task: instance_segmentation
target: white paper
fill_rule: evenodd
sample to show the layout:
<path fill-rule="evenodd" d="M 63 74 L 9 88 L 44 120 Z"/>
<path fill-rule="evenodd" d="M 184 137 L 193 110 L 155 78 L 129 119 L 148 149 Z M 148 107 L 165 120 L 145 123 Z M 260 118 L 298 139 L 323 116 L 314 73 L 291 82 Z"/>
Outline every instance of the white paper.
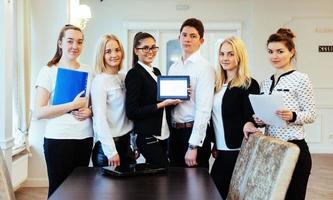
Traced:
<path fill-rule="evenodd" d="M 277 110 L 284 108 L 283 99 L 282 95 L 252 95 L 250 94 L 249 96 L 255 115 L 265 123 L 265 124 L 272 125 L 280 127 L 286 127 L 287 125 L 286 121 L 277 116 L 276 113 Z"/>

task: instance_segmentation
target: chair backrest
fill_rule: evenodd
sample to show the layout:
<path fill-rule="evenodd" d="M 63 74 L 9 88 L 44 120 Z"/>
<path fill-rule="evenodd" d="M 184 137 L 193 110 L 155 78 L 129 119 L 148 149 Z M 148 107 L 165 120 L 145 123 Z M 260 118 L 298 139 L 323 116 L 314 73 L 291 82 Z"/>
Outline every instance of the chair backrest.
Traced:
<path fill-rule="evenodd" d="M 283 200 L 287 191 L 300 151 L 297 145 L 264 135 L 260 133 L 251 134 L 248 141 L 243 140 L 242 146 L 234 169 L 230 185 L 227 200 Z"/>
<path fill-rule="evenodd" d="M 13 190 L 11 180 L 3 154 L 0 148 L 0 200 L 15 200 L 15 196 Z"/>

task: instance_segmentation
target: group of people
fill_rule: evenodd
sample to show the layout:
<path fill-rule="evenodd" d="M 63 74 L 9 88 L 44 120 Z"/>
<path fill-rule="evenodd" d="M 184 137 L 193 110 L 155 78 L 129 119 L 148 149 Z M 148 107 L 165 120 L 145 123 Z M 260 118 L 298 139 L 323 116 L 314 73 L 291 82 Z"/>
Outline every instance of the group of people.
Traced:
<path fill-rule="evenodd" d="M 276 68 L 276 72 L 259 86 L 258 82 L 249 75 L 248 57 L 244 43 L 237 37 L 228 37 L 220 45 L 218 51 L 218 66 L 214 68 L 200 53 L 200 48 L 204 41 L 204 27 L 201 21 L 193 17 L 184 21 L 180 29 L 179 41 L 182 51 L 182 57 L 171 66 L 168 75 L 185 75 L 190 77 L 189 100 L 169 99 L 162 101 L 157 101 L 157 76 L 162 75 L 157 67 L 152 65 L 159 49 L 153 36 L 145 32 L 139 32 L 134 36 L 132 68 L 125 75 L 119 72 L 122 68 L 124 56 L 123 46 L 115 35 L 103 35 L 98 44 L 95 58 L 94 75 L 91 82 L 91 91 L 84 97 L 78 96 L 71 102 L 58 105 L 51 105 L 54 93 L 57 71 L 59 67 L 87 72 L 88 68 L 80 64 L 77 59 L 81 52 L 84 36 L 80 29 L 72 25 L 65 25 L 59 35 L 56 54 L 48 64 L 41 69 L 36 82 L 36 103 L 34 116 L 40 119 L 48 119 L 44 137 L 44 151 L 49 180 L 49 197 L 76 166 L 88 166 L 91 157 L 94 166 L 116 166 L 136 163 L 137 154 L 132 151 L 130 144 L 131 133 L 136 133 L 136 145 L 147 163 L 162 166 L 193 167 L 209 168 L 209 159 L 211 155 L 215 158 L 211 171 L 211 175 L 223 199 L 227 197 L 229 185 L 243 138 L 248 138 L 249 134 L 258 131 L 257 127 L 265 127 L 265 134 L 299 145 L 301 152 L 285 199 L 304 199 L 311 168 L 311 158 L 307 144 L 304 139 L 304 124 L 313 122 L 315 118 L 314 97 L 311 83 L 307 75 L 296 71 L 292 61 L 296 54 L 294 35 L 290 29 L 281 28 L 267 39 L 267 51 L 272 65 Z M 277 115 L 288 123 L 286 128 L 279 127 L 265 124 L 262 120 L 256 117 L 249 100 L 248 94 L 282 94 L 285 108 L 275 111 Z"/>

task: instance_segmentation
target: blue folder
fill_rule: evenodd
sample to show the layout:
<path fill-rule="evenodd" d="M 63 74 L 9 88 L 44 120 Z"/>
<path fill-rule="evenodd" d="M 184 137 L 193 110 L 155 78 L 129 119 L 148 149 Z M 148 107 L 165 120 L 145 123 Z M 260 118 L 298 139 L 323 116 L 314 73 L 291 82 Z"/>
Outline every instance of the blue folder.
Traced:
<path fill-rule="evenodd" d="M 54 95 L 52 105 L 57 105 L 70 102 L 74 100 L 74 99 L 80 92 L 84 91 L 84 93 L 80 96 L 85 96 L 87 87 L 88 73 L 86 72 L 68 69 L 62 68 L 58 68 L 55 87 Z"/>

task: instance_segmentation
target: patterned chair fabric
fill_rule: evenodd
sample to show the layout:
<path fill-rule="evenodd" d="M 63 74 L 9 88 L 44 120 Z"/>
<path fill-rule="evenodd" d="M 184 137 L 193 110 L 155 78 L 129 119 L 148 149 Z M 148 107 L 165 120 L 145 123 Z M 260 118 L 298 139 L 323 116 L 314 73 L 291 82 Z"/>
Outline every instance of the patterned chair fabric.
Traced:
<path fill-rule="evenodd" d="M 266 136 L 260 133 L 251 134 L 248 141 L 243 140 L 242 146 L 234 169 L 227 199 L 230 200 L 283 200 L 286 194 L 300 151 L 296 145 L 272 137 Z"/>

